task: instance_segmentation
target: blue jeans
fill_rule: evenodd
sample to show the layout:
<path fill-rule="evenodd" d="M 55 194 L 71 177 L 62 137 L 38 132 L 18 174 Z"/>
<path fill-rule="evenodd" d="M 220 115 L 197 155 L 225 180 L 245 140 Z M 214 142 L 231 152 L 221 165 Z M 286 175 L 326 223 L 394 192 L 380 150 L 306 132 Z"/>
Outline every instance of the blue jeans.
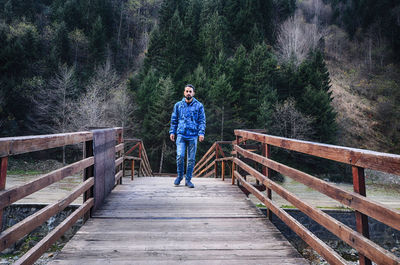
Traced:
<path fill-rule="evenodd" d="M 177 169 L 178 177 L 183 178 L 184 172 L 184 167 L 185 153 L 187 147 L 187 163 L 186 176 L 186 180 L 189 181 L 191 180 L 193 171 L 195 164 L 195 158 L 197 147 L 197 136 L 193 136 L 187 137 L 180 135 L 178 135 L 176 140 L 177 150 L 177 158 L 176 156 L 177 164 Z"/>

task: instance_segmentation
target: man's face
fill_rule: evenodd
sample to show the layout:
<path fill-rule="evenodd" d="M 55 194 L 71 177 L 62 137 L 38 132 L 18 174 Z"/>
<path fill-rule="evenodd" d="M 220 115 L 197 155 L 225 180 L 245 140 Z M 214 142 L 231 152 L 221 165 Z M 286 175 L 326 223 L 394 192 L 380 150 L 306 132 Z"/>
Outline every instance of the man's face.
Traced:
<path fill-rule="evenodd" d="M 190 101 L 194 95 L 194 93 L 193 88 L 189 87 L 185 87 L 184 94 L 184 98 L 185 96 L 186 100 Z"/>

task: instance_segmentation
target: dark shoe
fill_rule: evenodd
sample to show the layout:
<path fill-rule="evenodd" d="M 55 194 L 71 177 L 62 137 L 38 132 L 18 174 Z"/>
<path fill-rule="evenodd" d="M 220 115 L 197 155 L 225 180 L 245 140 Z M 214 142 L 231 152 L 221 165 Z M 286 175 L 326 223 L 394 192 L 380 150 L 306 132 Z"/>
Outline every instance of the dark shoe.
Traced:
<path fill-rule="evenodd" d="M 181 180 L 182 182 L 183 177 L 179 177 L 179 176 L 175 179 L 174 184 L 176 186 L 180 185 Z"/>
<path fill-rule="evenodd" d="M 194 185 L 190 180 L 185 182 L 185 186 L 187 186 L 189 188 L 194 188 Z"/>

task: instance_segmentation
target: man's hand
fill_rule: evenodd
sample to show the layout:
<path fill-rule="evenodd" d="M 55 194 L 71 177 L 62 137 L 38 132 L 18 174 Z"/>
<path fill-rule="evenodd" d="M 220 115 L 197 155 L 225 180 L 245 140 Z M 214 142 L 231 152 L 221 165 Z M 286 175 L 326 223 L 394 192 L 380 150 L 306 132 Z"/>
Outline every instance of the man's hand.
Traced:
<path fill-rule="evenodd" d="M 170 139 L 171 141 L 175 141 L 175 135 L 174 134 L 170 134 Z"/>
<path fill-rule="evenodd" d="M 204 139 L 204 135 L 199 135 L 199 140 L 201 143 Z"/>

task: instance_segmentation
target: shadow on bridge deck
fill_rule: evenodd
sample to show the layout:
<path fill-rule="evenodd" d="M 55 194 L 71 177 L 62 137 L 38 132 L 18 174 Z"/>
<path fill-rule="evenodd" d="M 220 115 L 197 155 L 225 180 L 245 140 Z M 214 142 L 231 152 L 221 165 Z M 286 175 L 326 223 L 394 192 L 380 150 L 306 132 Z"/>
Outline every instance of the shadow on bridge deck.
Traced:
<path fill-rule="evenodd" d="M 117 186 L 107 198 L 103 206 L 93 213 L 93 217 L 85 224 L 50 264 L 209 264 L 308 264 L 279 232 L 252 204 L 244 195 L 237 186 L 231 186 L 230 182 L 207 178 L 194 179 L 196 189 L 189 189 L 184 186 L 173 187 L 173 178 L 157 177 L 148 178 L 144 177 Z"/>

